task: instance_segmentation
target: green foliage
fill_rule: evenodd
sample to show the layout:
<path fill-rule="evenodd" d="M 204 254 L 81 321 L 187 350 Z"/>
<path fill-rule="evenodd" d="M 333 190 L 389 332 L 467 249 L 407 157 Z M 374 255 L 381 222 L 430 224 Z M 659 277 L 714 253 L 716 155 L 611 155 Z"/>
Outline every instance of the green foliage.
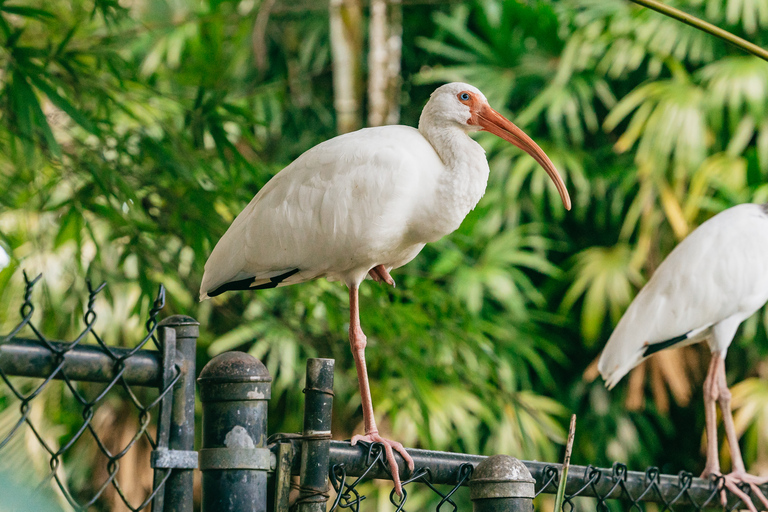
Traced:
<path fill-rule="evenodd" d="M 366 282 L 361 289 L 362 323 L 369 338 L 368 357 L 376 410 L 384 430 L 411 446 L 557 460 L 570 411 L 580 415 L 573 463 L 609 464 L 613 459 L 698 471 L 701 465 L 696 425 L 672 422 L 652 400 L 642 412 L 625 408 L 626 386 L 609 394 L 587 369 L 632 296 L 677 241 L 710 215 L 736 203 L 768 199 L 768 88 L 768 65 L 691 28 L 618 0 L 480 0 L 447 6 L 404 6 L 403 122 L 413 125 L 434 84 L 448 80 L 469 81 L 540 143 L 564 176 L 574 201 L 574 211 L 565 213 L 555 190 L 534 160 L 494 137 L 479 135 L 492 167 L 487 195 L 455 234 L 426 247 L 415 261 L 394 273 L 397 289 Z M 253 33 L 261 3 L 156 1 L 125 8 L 113 0 L 50 2 L 0 1 L 0 244 L 13 258 L 0 272 L 0 326 L 13 325 L 20 298 L 21 269 L 45 273 L 40 314 L 49 335 L 65 338 L 81 326 L 83 277 L 110 282 L 98 318 L 106 338 L 120 344 L 136 340 L 158 281 L 168 287 L 168 311 L 190 314 L 202 322 L 200 365 L 224 350 L 247 350 L 264 361 L 275 378 L 270 431 L 300 430 L 302 367 L 307 356 L 335 357 L 337 366 L 334 434 L 343 439 L 359 429 L 360 415 L 353 361 L 346 342 L 347 294 L 342 285 L 323 281 L 250 294 L 237 292 L 198 304 L 197 292 L 207 256 L 228 225 L 266 180 L 304 150 L 334 135 L 329 42 L 326 13 L 273 13 L 264 33 Z M 766 39 L 767 0 L 685 0 L 679 6 L 760 43 Z M 733 381 L 752 374 L 767 353 L 764 320 L 752 319 L 729 355 L 745 364 L 729 367 Z M 766 461 L 758 440 L 765 419 L 749 400 L 766 392 L 754 383 L 740 387 L 747 462 Z"/>
<path fill-rule="evenodd" d="M 588 455 L 591 462 L 616 458 L 639 462 L 670 458 L 646 432 L 655 432 L 659 439 L 675 439 L 675 430 L 652 408 L 642 418 L 601 404 L 610 398 L 596 388 L 591 371 L 581 372 L 598 354 L 604 340 L 636 292 L 667 252 L 703 219 L 733 204 L 764 199 L 765 146 L 768 140 L 764 134 L 764 62 L 737 54 L 723 43 L 682 24 L 624 2 L 520 2 L 488 0 L 473 6 L 462 5 L 434 18 L 441 30 L 418 43 L 443 57 L 442 61 L 417 75 L 424 82 L 485 76 L 485 95 L 515 113 L 512 118 L 527 129 L 550 154 L 575 194 L 575 212 L 564 216 L 557 208 L 557 196 L 538 169 L 516 151 L 494 142 L 488 148 L 493 172 L 482 215 L 504 219 L 504 231 L 517 229 L 530 221 L 562 224 L 564 231 L 551 227 L 542 233 L 557 250 L 544 255 L 565 271 L 545 272 L 538 286 L 548 308 L 533 300 L 529 306 L 551 311 L 558 305 L 571 341 L 558 344 L 571 359 L 555 377 L 557 389 L 567 390 L 560 400 L 580 415 L 580 424 L 613 433 L 608 439 L 577 442 L 576 453 Z M 682 9 L 728 23 L 733 31 L 748 33 L 751 40 L 761 41 L 762 17 L 754 14 L 768 3 L 721 2 L 680 2 Z M 497 56 L 488 56 L 494 32 L 487 29 L 488 12 L 514 12 L 521 9 L 530 13 L 552 12 L 558 23 L 551 28 L 549 16 L 540 16 L 546 34 L 526 25 L 524 16 L 509 25 L 507 46 L 517 54 L 499 66 Z M 677 464 L 691 467 L 700 464 L 696 446 L 685 456 L 678 449 Z M 535 40 L 524 47 L 515 44 L 514 35 L 528 31 Z M 744 334 L 765 346 L 764 329 L 751 329 Z M 748 367 L 734 372 L 746 376 L 758 361 L 752 360 Z M 549 338 L 556 340 L 558 331 L 548 328 Z M 753 450 L 748 456 L 753 460 L 760 455 Z"/>
<path fill-rule="evenodd" d="M 632 266 L 631 252 L 628 246 L 621 244 L 612 248 L 592 247 L 583 250 L 574 257 L 575 261 L 572 266 L 574 277 L 573 282 L 563 298 L 561 309 L 570 310 L 580 297 L 584 297 L 581 331 L 585 344 L 592 347 L 599 339 L 605 320 L 605 314 L 610 310 L 611 323 L 616 324 L 624 310 L 629 304 L 632 298 L 632 290 L 642 285 L 642 279 L 637 269 Z"/>

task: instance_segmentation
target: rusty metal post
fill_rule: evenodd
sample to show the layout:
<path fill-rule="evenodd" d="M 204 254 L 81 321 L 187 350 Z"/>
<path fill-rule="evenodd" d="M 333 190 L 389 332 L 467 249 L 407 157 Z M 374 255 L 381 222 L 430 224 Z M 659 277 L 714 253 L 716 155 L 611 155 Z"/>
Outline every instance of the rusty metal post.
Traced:
<path fill-rule="evenodd" d="M 202 472 L 202 512 L 267 512 L 267 474 L 271 464 L 270 451 L 266 448 L 267 434 L 267 407 L 271 392 L 271 378 L 267 369 L 260 361 L 248 354 L 240 352 L 228 352 L 217 356 L 204 367 L 198 379 L 203 412 L 202 419 L 202 448 L 200 452 L 200 468 Z"/>
<path fill-rule="evenodd" d="M 195 413 L 195 393 L 196 345 L 199 334 L 199 323 L 193 318 L 182 315 L 175 315 L 162 320 L 158 326 L 174 329 L 175 333 L 175 362 L 181 371 L 181 376 L 174 385 L 172 399 L 172 408 L 170 416 L 168 451 L 158 450 L 153 454 L 153 467 L 172 467 L 171 473 L 165 485 L 165 499 L 163 512 L 191 512 L 193 508 L 193 470 L 198 466 L 198 454 L 194 451 Z"/>
<path fill-rule="evenodd" d="M 331 423 L 333 399 L 334 359 L 313 358 L 308 360 L 306 370 L 305 407 L 300 472 L 300 493 L 297 504 L 299 512 L 325 512 L 328 499 L 328 482 L 330 451 Z"/>
<path fill-rule="evenodd" d="M 533 508 L 534 488 L 535 482 L 527 468 L 522 462 L 515 458 L 507 455 L 494 455 L 486 459 L 477 465 L 469 482 L 471 498 L 474 512 L 530 512 Z"/>

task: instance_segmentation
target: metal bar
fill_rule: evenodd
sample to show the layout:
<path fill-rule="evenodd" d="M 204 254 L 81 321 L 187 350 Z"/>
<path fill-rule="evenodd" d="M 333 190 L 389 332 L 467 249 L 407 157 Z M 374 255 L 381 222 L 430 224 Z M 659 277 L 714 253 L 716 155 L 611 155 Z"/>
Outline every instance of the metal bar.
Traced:
<path fill-rule="evenodd" d="M 195 411 L 196 344 L 199 333 L 199 323 L 191 317 L 180 315 L 174 315 L 163 320 L 159 325 L 166 331 L 172 330 L 175 334 L 175 358 L 165 364 L 173 370 L 178 364 L 182 374 L 175 384 L 171 395 L 167 395 L 172 401 L 172 410 L 169 427 L 169 449 L 181 452 L 191 452 L 194 448 Z M 193 468 L 174 468 L 165 485 L 166 501 L 162 512 L 191 512 L 193 508 Z"/>
<path fill-rule="evenodd" d="M 670 501 L 679 495 L 681 488 L 679 475 L 659 475 L 659 481 L 658 486 L 661 496 L 655 492 L 647 492 L 639 501 L 651 502 Z M 597 494 L 605 498 L 617 482 L 613 479 L 613 469 L 607 468 L 599 468 L 600 476 L 594 487 L 588 487 L 578 495 L 593 497 Z M 566 495 L 574 494 L 582 488 L 588 480 L 590 467 L 570 465 L 567 477 L 566 488 Z M 625 487 L 632 497 L 642 496 L 650 484 L 645 472 L 633 471 L 626 471 Z M 699 478 L 693 478 L 687 494 L 700 506 L 712 495 L 711 481 Z M 549 464 L 541 462 L 532 462 L 526 461 L 525 463 L 532 475 L 537 480 L 536 491 L 540 488 L 539 482 L 546 481 L 545 473 L 546 467 L 554 467 L 560 475 L 562 471 L 562 464 Z M 684 495 L 677 500 L 676 505 L 692 505 L 691 501 Z M 608 498 L 622 498 L 621 489 L 617 488 Z M 715 508 L 721 507 L 719 498 L 711 501 L 707 506 Z M 735 505 L 737 501 L 735 497 L 729 493 L 729 505 Z M 547 493 L 554 493 L 554 488 L 543 491 Z"/>
<path fill-rule="evenodd" d="M 414 449 L 409 448 L 408 452 L 413 457 L 416 469 L 429 467 L 432 484 L 456 485 L 459 473 L 458 468 L 466 462 L 476 466 L 488 457 L 475 455 Z M 670 501 L 676 498 L 682 489 L 679 475 L 659 475 L 659 489 L 661 496 L 654 491 L 643 494 L 650 484 L 645 472 L 627 471 L 625 486 L 628 492 L 634 497 L 642 496 L 641 501 L 651 502 Z M 351 446 L 348 441 L 330 441 L 330 467 L 343 463 L 348 477 L 359 477 L 365 472 L 369 464 L 366 460 L 368 449 L 361 445 Z M 712 495 L 711 481 L 705 479 L 693 478 L 686 495 L 680 496 L 675 503 L 679 505 L 692 505 L 688 495 L 700 506 Z M 590 497 L 600 496 L 605 497 L 614 486 L 613 470 L 609 468 L 600 468 L 600 476 L 593 488 L 589 486 L 578 494 L 579 496 Z M 567 475 L 566 495 L 572 495 L 579 491 L 588 482 L 588 472 L 590 468 L 571 464 Z M 536 491 L 540 491 L 541 483 L 548 481 L 545 472 L 547 468 L 552 467 L 560 473 L 563 465 L 540 462 L 523 461 L 536 482 Z M 378 479 L 391 479 L 384 466 L 378 465 L 368 473 L 367 478 Z M 298 449 L 292 464 L 293 475 L 299 474 L 301 454 Z M 608 498 L 621 498 L 621 490 L 618 486 Z M 719 499 L 714 499 L 707 506 L 714 508 L 720 507 Z M 735 505 L 736 499 L 729 493 L 729 506 Z M 544 490 L 545 493 L 555 493 L 556 485 Z M 764 493 L 768 493 L 768 484 L 760 486 Z"/>
<path fill-rule="evenodd" d="M 488 457 L 484 456 L 437 451 L 432 451 L 408 448 L 408 452 L 413 458 L 416 469 L 429 467 L 432 483 L 456 485 L 458 479 L 458 469 L 462 464 L 469 463 L 476 466 Z M 369 449 L 361 444 L 352 447 L 348 441 L 330 441 L 330 465 L 343 464 L 348 476 L 358 477 L 367 469 L 369 464 L 366 460 Z M 388 470 L 381 465 L 377 465 L 368 475 L 371 479 L 391 479 Z M 298 473 L 298 455 L 294 460 L 294 474 Z M 406 466 L 398 454 L 396 454 L 400 467 Z"/>
<path fill-rule="evenodd" d="M 311 358 L 307 361 L 306 372 L 305 404 L 300 473 L 300 493 L 297 503 L 299 512 L 324 512 L 329 497 L 328 490 L 328 475 L 330 455 L 329 449 L 330 445 L 332 410 L 333 401 L 334 359 Z"/>
<path fill-rule="evenodd" d="M 171 384 L 175 375 L 176 331 L 167 327 L 160 327 L 157 331 L 162 342 L 163 356 L 163 377 L 160 387 L 160 393 Z M 159 404 L 159 415 L 157 429 L 157 449 L 168 449 L 169 443 L 173 395 L 166 393 Z M 152 512 L 163 512 L 167 484 L 158 490 L 168 470 L 164 468 L 154 468 L 153 489 L 158 489 L 152 502 Z"/>
<path fill-rule="evenodd" d="M 275 479 L 275 501 L 274 512 L 288 512 L 289 508 L 289 500 L 291 480 L 291 465 L 293 458 L 293 443 L 279 443 L 277 453 L 277 461 Z"/>
<path fill-rule="evenodd" d="M 8 375 L 42 378 L 47 378 L 57 365 L 56 354 L 35 340 L 14 338 L 14 342 L 0 344 L 0 368 Z M 99 347 L 92 345 L 82 345 L 73 348 L 65 353 L 63 371 L 70 380 L 109 383 L 115 378 L 115 359 Z M 162 356 L 158 351 L 141 350 L 124 360 L 125 369 L 123 379 L 130 385 L 157 387 L 161 384 L 162 370 Z M 130 352 L 129 348 L 109 348 L 118 357 Z M 51 342 L 52 345 L 63 352 L 70 344 L 65 342 Z M 64 377 L 60 371 L 54 378 L 60 380 Z"/>
<path fill-rule="evenodd" d="M 240 352 L 226 352 L 215 357 L 203 368 L 198 379 L 202 406 L 202 446 L 199 465 L 202 472 L 202 512 L 267 512 L 267 472 L 270 468 L 270 451 L 266 449 L 267 429 L 267 407 L 271 392 L 271 378 L 265 366 L 251 355 Z"/>

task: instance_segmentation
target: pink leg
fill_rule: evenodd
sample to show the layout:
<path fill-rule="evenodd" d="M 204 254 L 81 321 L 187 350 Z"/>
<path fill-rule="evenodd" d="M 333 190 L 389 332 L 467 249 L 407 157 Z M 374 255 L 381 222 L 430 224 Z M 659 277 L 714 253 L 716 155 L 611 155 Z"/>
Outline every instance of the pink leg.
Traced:
<path fill-rule="evenodd" d="M 378 265 L 369 270 L 369 274 L 372 279 L 377 282 L 383 282 L 392 286 L 395 287 L 396 285 L 394 280 L 383 265 Z"/>
<path fill-rule="evenodd" d="M 768 508 L 768 501 L 757 486 L 766 481 L 747 474 L 745 470 L 732 418 L 730 405 L 731 395 L 726 383 L 725 377 L 724 356 L 719 353 L 713 353 L 704 385 L 704 394 L 707 441 L 707 459 L 702 478 L 708 478 L 712 475 L 721 475 L 718 453 L 716 414 L 716 403 L 719 403 L 723 417 L 726 435 L 731 451 L 734 472 L 724 476 L 725 487 L 740 499 L 751 512 L 757 512 L 756 508 L 749 497 L 738 487 L 739 483 L 745 482 L 749 483 L 752 490 L 764 505 Z M 721 501 L 724 506 L 728 500 L 724 491 L 721 496 Z"/>
<path fill-rule="evenodd" d="M 719 354 L 713 354 L 710 363 L 703 390 L 705 409 L 706 433 L 707 440 L 706 459 L 705 469 L 701 476 L 703 478 L 708 478 L 712 475 L 720 475 L 720 469 L 717 436 L 716 411 L 716 402 L 718 395 L 718 389 L 716 376 Z"/>
<path fill-rule="evenodd" d="M 727 386 L 724 363 L 724 359 L 720 357 L 717 380 L 719 395 L 718 399 L 723 418 L 724 427 L 731 454 L 732 464 L 732 472 L 726 476 L 726 482 L 731 481 L 735 484 L 731 487 L 738 489 L 737 484 L 743 482 L 748 483 L 753 493 L 762 503 L 766 510 L 768 510 L 768 500 L 758 486 L 768 482 L 768 478 L 761 478 L 747 473 L 745 467 L 739 445 L 738 438 L 733 420 L 731 408 L 731 393 Z M 754 506 L 747 496 L 738 495 L 752 511 Z"/>
<path fill-rule="evenodd" d="M 350 317 L 349 334 L 351 347 L 356 366 L 362 403 L 365 435 L 354 435 L 350 444 L 355 445 L 359 440 L 371 443 L 381 443 L 384 447 L 387 461 L 392 473 L 395 490 L 399 496 L 403 496 L 398 464 L 394 456 L 394 451 L 398 452 L 407 463 L 410 471 L 414 470 L 414 462 L 401 443 L 382 438 L 378 432 L 375 420 L 364 353 L 366 345 L 366 338 L 361 328 L 359 318 L 358 286 L 349 287 L 350 311 Z"/>

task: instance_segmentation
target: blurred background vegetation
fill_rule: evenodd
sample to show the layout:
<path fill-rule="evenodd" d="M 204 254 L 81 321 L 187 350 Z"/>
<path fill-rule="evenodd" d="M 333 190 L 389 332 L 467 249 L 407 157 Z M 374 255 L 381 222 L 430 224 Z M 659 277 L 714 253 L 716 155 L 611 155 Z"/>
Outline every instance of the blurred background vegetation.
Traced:
<path fill-rule="evenodd" d="M 348 129 L 393 121 L 414 126 L 431 91 L 442 82 L 460 80 L 479 86 L 494 106 L 537 139 L 564 176 L 575 204 L 565 213 L 554 188 L 532 159 L 491 136 L 477 135 L 492 164 L 487 194 L 457 232 L 426 247 L 412 263 L 394 273 L 396 290 L 369 282 L 360 290 L 375 408 L 383 431 L 408 446 L 554 461 L 560 458 L 569 413 L 579 417 L 573 463 L 606 466 L 619 459 L 637 470 L 655 464 L 666 473 L 703 470 L 702 384 L 709 356 L 706 345 L 665 352 L 643 364 L 610 394 L 596 373 L 596 357 L 629 301 L 673 246 L 705 219 L 733 204 L 768 201 L 768 65 L 692 28 L 620 0 L 503 0 L 390 2 L 250 0 L 69 0 L 56 2 L 0 0 L 0 278 L 0 333 L 16 324 L 22 297 L 22 270 L 45 275 L 36 297 L 45 334 L 65 340 L 80 328 L 87 279 L 109 282 L 99 306 L 99 331 L 116 345 L 136 342 L 159 282 L 169 289 L 165 314 L 185 313 L 201 321 L 198 368 L 222 350 L 246 350 L 264 361 L 275 378 L 269 431 L 300 431 L 303 399 L 300 383 L 306 358 L 318 356 L 337 359 L 334 438 L 343 439 L 362 429 L 356 379 L 346 337 L 347 295 L 343 285 L 323 281 L 255 293 L 232 293 L 198 304 L 197 295 L 206 257 L 232 220 L 269 178 L 307 148 Z M 753 473 L 768 473 L 768 320 L 763 310 L 743 325 L 730 351 L 727 366 L 745 458 Z M 672 3 L 761 45 L 768 43 L 768 0 L 680 0 Z M 52 393 L 36 402 L 38 421 L 57 424 L 54 437 L 80 425 L 74 417 L 68 426 L 65 398 Z M 85 451 L 66 468 L 68 479 L 87 490 L 95 471 Z M 104 420 L 118 439 L 121 426 L 132 422 L 116 401 Z M 9 407 L 0 414 L 0 426 L 13 412 Z"/>

